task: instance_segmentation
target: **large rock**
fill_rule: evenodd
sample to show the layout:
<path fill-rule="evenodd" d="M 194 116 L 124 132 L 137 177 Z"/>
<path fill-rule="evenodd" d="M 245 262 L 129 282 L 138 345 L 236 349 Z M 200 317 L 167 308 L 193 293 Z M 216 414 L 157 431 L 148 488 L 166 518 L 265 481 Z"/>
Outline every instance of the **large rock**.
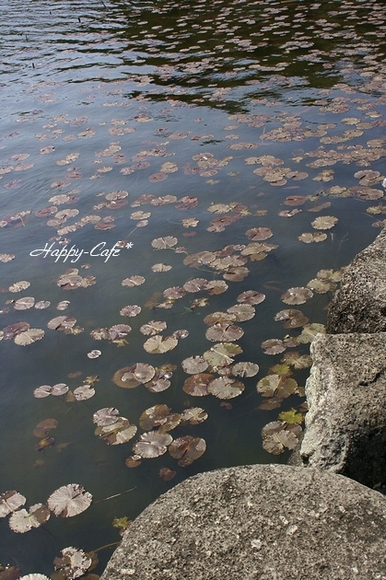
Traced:
<path fill-rule="evenodd" d="M 330 304 L 327 321 L 327 332 L 332 334 L 341 333 L 362 332 L 360 333 L 386 331 L 386 229 L 384 229 L 372 244 L 356 256 L 347 268 L 344 274 L 340 290 L 338 290 Z"/>
<path fill-rule="evenodd" d="M 371 487 L 379 483 L 386 483 L 386 333 L 373 334 L 317 335 L 311 346 L 313 365 L 305 387 L 309 410 L 306 417 L 306 427 L 300 451 L 303 464 L 340 473 Z"/>
<path fill-rule="evenodd" d="M 188 479 L 163 495 L 141 513 L 131 525 L 102 576 L 104 580 L 386 580 L 386 499 L 380 494 L 342 476 L 316 470 L 279 465 L 255 465 L 229 468 L 200 474 Z"/>

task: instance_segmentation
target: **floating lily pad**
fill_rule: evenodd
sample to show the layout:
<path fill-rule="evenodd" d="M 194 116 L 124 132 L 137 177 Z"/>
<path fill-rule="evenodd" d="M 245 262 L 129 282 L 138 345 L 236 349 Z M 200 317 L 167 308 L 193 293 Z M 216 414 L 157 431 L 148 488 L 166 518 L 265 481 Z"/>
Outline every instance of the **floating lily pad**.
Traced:
<path fill-rule="evenodd" d="M 235 316 L 235 321 L 241 322 L 252 319 L 255 315 L 255 309 L 253 305 L 247 304 L 237 304 L 227 309 L 227 313 L 231 314 Z"/>
<path fill-rule="evenodd" d="M 147 323 L 141 326 L 140 328 L 140 332 L 145 335 L 152 336 L 153 336 L 161 332 L 167 328 L 167 323 L 163 321 L 160 321 L 152 320 Z"/>
<path fill-rule="evenodd" d="M 14 490 L 5 492 L 0 495 L 0 518 L 5 517 L 9 514 L 23 506 L 26 502 L 26 498 L 18 492 Z"/>
<path fill-rule="evenodd" d="M 310 289 L 303 287 L 292 287 L 287 290 L 281 297 L 281 299 L 284 303 L 292 305 L 297 305 L 304 304 L 308 300 L 313 297 L 313 293 Z"/>
<path fill-rule="evenodd" d="M 172 236 L 167 236 L 165 237 L 164 237 L 153 239 L 151 243 L 152 247 L 158 250 L 161 249 L 169 249 L 173 247 L 178 243 L 178 239 L 176 237 Z"/>
<path fill-rule="evenodd" d="M 102 352 L 99 350 L 94 349 L 94 350 L 91 351 L 87 353 L 87 357 L 90 359 L 94 359 L 99 357 L 100 355 L 101 357 Z"/>
<path fill-rule="evenodd" d="M 143 347 L 148 353 L 153 354 L 159 354 L 167 352 L 174 349 L 178 345 L 178 340 L 173 336 L 167 336 L 155 335 L 145 341 Z"/>
<path fill-rule="evenodd" d="M 10 528 L 15 532 L 20 533 L 24 533 L 34 528 L 38 528 L 42 524 L 47 522 L 50 516 L 50 511 L 44 504 L 39 503 L 30 507 L 29 511 L 23 509 L 13 512 L 10 518 L 9 523 Z"/>
<path fill-rule="evenodd" d="M 206 290 L 208 284 L 208 280 L 203 278 L 194 278 L 184 283 L 183 288 L 186 292 L 190 292 L 194 293 Z"/>
<path fill-rule="evenodd" d="M 30 328 L 23 332 L 16 335 L 14 339 L 15 344 L 23 346 L 29 345 L 42 339 L 45 334 L 44 330 L 35 328 Z"/>
<path fill-rule="evenodd" d="M 19 292 L 26 289 L 31 286 L 30 282 L 22 280 L 11 285 L 8 289 L 10 292 L 15 293 Z"/>
<path fill-rule="evenodd" d="M 318 333 L 325 334 L 326 330 L 324 325 L 319 323 L 311 323 L 313 324 L 308 324 L 304 326 L 301 334 L 297 337 L 298 343 L 306 344 L 312 341 Z"/>
<path fill-rule="evenodd" d="M 76 323 L 76 319 L 71 317 L 61 316 L 59 316 L 52 319 L 48 322 L 47 327 L 52 330 L 64 330 L 68 328 L 73 328 Z"/>
<path fill-rule="evenodd" d="M 233 323 L 236 319 L 236 315 L 233 313 L 217 311 L 207 315 L 204 319 L 204 323 L 209 326 L 217 324 L 229 324 Z"/>
<path fill-rule="evenodd" d="M 269 339 L 261 343 L 261 346 L 264 350 L 264 354 L 270 355 L 274 355 L 279 354 L 285 351 L 287 347 L 286 346 L 281 339 Z"/>
<path fill-rule="evenodd" d="M 275 396 L 276 399 L 282 400 L 288 397 L 297 391 L 298 385 L 294 379 L 276 374 L 271 374 L 261 379 L 257 384 L 257 391 L 263 395 L 263 397 L 271 397 Z"/>
<path fill-rule="evenodd" d="M 224 341 L 235 341 L 242 337 L 244 333 L 243 329 L 235 325 L 230 325 L 226 323 L 217 323 L 207 329 L 205 336 L 207 339 L 213 342 Z"/>
<path fill-rule="evenodd" d="M 123 316 L 134 317 L 138 315 L 141 311 L 141 307 L 138 305 L 128 305 L 126 306 L 120 310 L 120 315 Z"/>
<path fill-rule="evenodd" d="M 79 484 L 72 483 L 59 488 L 51 494 L 47 501 L 49 509 L 58 517 L 73 517 L 85 511 L 92 504 L 92 495 L 88 492 Z"/>
<path fill-rule="evenodd" d="M 172 413 L 170 408 L 166 405 L 162 404 L 158 404 L 144 411 L 140 417 L 139 422 L 140 427 L 146 431 L 157 428 L 159 433 L 164 433 L 173 429 L 178 426 L 181 420 L 180 414 L 176 413 Z"/>
<path fill-rule="evenodd" d="M 308 318 L 304 316 L 304 315 L 300 310 L 294 309 L 286 309 L 278 312 L 274 317 L 275 321 L 283 322 L 283 327 L 287 329 L 298 328 L 303 326 L 308 323 Z"/>
<path fill-rule="evenodd" d="M 258 374 L 259 370 L 259 366 L 255 363 L 249 362 L 240 362 L 233 365 L 232 370 L 232 375 L 242 377 L 252 377 Z"/>
<path fill-rule="evenodd" d="M 53 562 L 55 570 L 59 571 L 62 577 L 66 580 L 72 580 L 81 576 L 92 566 L 92 560 L 83 550 L 72 547 L 68 547 L 61 550 L 62 558 L 56 557 Z"/>
<path fill-rule="evenodd" d="M 224 377 L 220 377 L 214 380 L 209 384 L 208 389 L 209 393 L 215 396 L 220 399 L 231 399 L 236 397 L 240 395 L 244 390 L 246 386 L 241 382 L 226 376 Z"/>
<path fill-rule="evenodd" d="M 77 387 L 73 392 L 74 396 L 77 401 L 83 401 L 87 400 L 91 398 L 95 395 L 95 390 L 91 385 L 85 384 L 84 385 Z"/>
<path fill-rule="evenodd" d="M 293 450 L 297 446 L 302 429 L 298 424 L 290 425 L 283 421 L 275 421 L 270 423 L 269 423 L 262 429 L 263 447 L 266 451 L 275 455 L 278 455 L 282 453 L 287 449 Z"/>
<path fill-rule="evenodd" d="M 232 343 L 217 343 L 207 351 L 203 352 L 203 358 L 214 368 L 221 368 L 229 365 L 234 362 L 234 356 L 243 352 L 241 347 L 239 345 Z"/>
<path fill-rule="evenodd" d="M 123 417 L 118 417 L 115 422 L 107 425 L 99 426 L 95 429 L 95 435 L 106 441 L 107 445 L 118 445 L 126 443 L 134 437 L 137 431 L 137 427 L 129 422 L 127 418 Z"/>
<path fill-rule="evenodd" d="M 265 300 L 266 296 L 263 294 L 259 292 L 253 290 L 249 290 L 242 293 L 238 295 L 237 300 L 237 302 L 244 304 L 256 305 L 259 304 Z"/>
<path fill-rule="evenodd" d="M 227 290 L 229 286 L 227 285 L 225 281 L 221 280 L 216 280 L 208 282 L 207 283 L 206 288 L 205 290 L 211 295 L 219 295 L 223 293 Z"/>
<path fill-rule="evenodd" d="M 3 336 L 4 340 L 13 340 L 17 335 L 22 333 L 26 331 L 30 328 L 30 325 L 26 322 L 18 322 L 3 328 Z"/>
<path fill-rule="evenodd" d="M 319 217 L 318 217 L 313 221 L 311 225 L 316 229 L 321 230 L 325 230 L 330 229 L 335 226 L 339 219 L 333 216 L 321 216 Z"/>
<path fill-rule="evenodd" d="M 278 418 L 282 421 L 286 422 L 288 424 L 299 424 L 299 425 L 303 422 L 304 418 L 304 415 L 296 411 L 296 409 L 292 408 L 290 410 L 279 413 Z"/>
<path fill-rule="evenodd" d="M 142 276 L 137 275 L 126 278 L 121 282 L 122 287 L 123 286 L 132 287 L 140 286 L 145 282 L 145 278 Z"/>
<path fill-rule="evenodd" d="M 162 295 L 166 298 L 170 300 L 174 300 L 181 299 L 186 293 L 184 289 L 182 287 L 178 286 L 175 286 L 165 289 Z"/>
<path fill-rule="evenodd" d="M 187 379 L 186 379 L 182 388 L 184 392 L 193 396 L 205 396 L 209 394 L 208 387 L 210 383 L 214 380 L 214 375 L 206 373 L 199 373 L 193 375 Z"/>
<path fill-rule="evenodd" d="M 309 244 L 314 242 L 317 243 L 325 241 L 327 238 L 327 234 L 320 232 L 313 233 L 305 232 L 298 236 L 299 241 Z"/>
<path fill-rule="evenodd" d="M 207 412 L 203 409 L 199 407 L 190 407 L 192 408 L 185 409 L 181 415 L 181 422 L 186 424 L 195 425 L 199 424 L 205 421 L 208 417 Z"/>
<path fill-rule="evenodd" d="M 143 384 L 150 392 L 161 392 L 167 390 L 171 385 L 171 381 L 168 379 L 172 376 L 172 372 L 166 372 L 161 369 L 157 369 L 155 374 L 153 378 L 149 381 Z"/>
<path fill-rule="evenodd" d="M 119 416 L 119 410 L 113 407 L 108 408 L 103 408 L 94 413 L 93 417 L 93 421 L 96 425 L 101 426 L 111 425 L 117 421 Z"/>
<path fill-rule="evenodd" d="M 273 234 L 269 227 L 258 227 L 257 228 L 253 228 L 246 231 L 246 235 L 250 240 L 255 241 L 262 241 L 268 239 L 273 236 Z"/>
<path fill-rule="evenodd" d="M 33 307 L 35 303 L 35 299 L 32 297 L 22 297 L 24 298 L 20 298 L 14 302 L 14 308 L 17 310 L 25 310 L 29 309 Z"/>
<path fill-rule="evenodd" d="M 168 434 L 160 433 L 152 431 L 141 435 L 138 442 L 133 446 L 133 452 L 138 455 L 144 458 L 155 458 L 160 456 L 166 453 L 168 447 L 174 439 Z"/>
<path fill-rule="evenodd" d="M 205 371 L 208 367 L 208 363 L 199 355 L 194 355 L 187 358 L 182 361 L 181 365 L 184 371 L 188 374 L 192 374 L 201 373 Z"/>
<path fill-rule="evenodd" d="M 310 367 L 312 364 L 312 360 L 310 356 L 306 354 L 302 355 L 298 352 L 287 352 L 283 357 L 282 361 L 292 366 L 296 369 L 302 369 Z"/>
<path fill-rule="evenodd" d="M 169 447 L 169 452 L 172 457 L 178 460 L 178 466 L 185 467 L 192 464 L 194 460 L 195 460 L 202 456 L 206 450 L 206 443 L 204 439 L 187 435 L 174 440 Z"/>
<path fill-rule="evenodd" d="M 154 367 L 146 363 L 137 363 L 129 367 L 125 367 L 115 372 L 113 378 L 113 382 L 118 386 L 129 389 L 134 388 L 138 386 L 143 383 L 147 382 L 153 378 L 155 374 L 155 370 Z"/>
<path fill-rule="evenodd" d="M 26 575 L 19 577 L 21 576 L 17 576 L 18 579 L 21 580 L 49 580 L 51 579 L 42 574 L 38 573 L 33 573 L 31 574 Z"/>

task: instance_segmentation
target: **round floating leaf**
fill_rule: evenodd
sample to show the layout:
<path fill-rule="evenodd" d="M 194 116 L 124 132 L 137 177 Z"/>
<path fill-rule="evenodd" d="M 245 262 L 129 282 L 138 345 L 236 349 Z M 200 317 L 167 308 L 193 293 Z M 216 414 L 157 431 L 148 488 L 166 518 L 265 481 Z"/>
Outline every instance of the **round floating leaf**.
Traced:
<path fill-rule="evenodd" d="M 54 568 L 59 571 L 62 577 L 66 580 L 72 580 L 81 576 L 92 566 L 92 559 L 88 557 L 83 550 L 72 547 L 68 547 L 61 550 L 62 556 L 61 558 L 56 557 L 54 560 Z"/>
<path fill-rule="evenodd" d="M 33 394 L 35 398 L 44 398 L 48 397 L 51 393 L 52 389 L 52 387 L 48 385 L 42 385 L 34 390 Z"/>
<path fill-rule="evenodd" d="M 236 341 L 244 335 L 244 331 L 239 327 L 235 325 L 231 325 L 224 323 L 217 323 L 206 330 L 205 337 L 212 342 L 225 341 Z"/>
<path fill-rule="evenodd" d="M 220 323 L 224 323 L 229 324 L 233 323 L 236 319 L 236 315 L 232 313 L 226 312 L 221 312 L 217 311 L 219 312 L 214 312 L 208 315 L 204 318 L 204 323 L 209 326 Z"/>
<path fill-rule="evenodd" d="M 256 227 L 258 228 L 253 228 L 246 231 L 246 235 L 250 240 L 255 241 L 262 241 L 268 239 L 273 236 L 272 232 L 269 228 L 265 227 Z"/>
<path fill-rule="evenodd" d="M 18 509 L 26 503 L 26 498 L 17 491 L 13 490 L 5 492 L 0 495 L 0 517 L 5 517 L 12 512 Z"/>
<path fill-rule="evenodd" d="M 87 356 L 88 358 L 93 359 L 98 358 L 103 353 L 99 350 L 93 350 L 89 352 L 88 351 Z"/>
<path fill-rule="evenodd" d="M 176 300 L 182 298 L 186 293 L 184 289 L 182 287 L 178 286 L 173 286 L 175 287 L 166 288 L 168 289 L 164 290 L 163 295 L 164 297 L 170 300 Z"/>
<path fill-rule="evenodd" d="M 76 388 L 73 392 L 74 396 L 77 401 L 83 401 L 87 400 L 91 398 L 95 395 L 95 389 L 90 385 L 86 384 Z"/>
<path fill-rule="evenodd" d="M 278 339 L 269 339 L 261 343 L 261 346 L 264 350 L 264 354 L 270 355 L 274 355 L 279 354 L 285 351 L 286 347 L 282 340 Z"/>
<path fill-rule="evenodd" d="M 302 355 L 298 352 L 292 352 L 290 353 L 286 353 L 283 357 L 282 361 L 292 366 L 296 369 L 302 369 L 310 367 L 312 364 L 312 360 L 310 356 L 306 354 L 307 355 Z"/>
<path fill-rule="evenodd" d="M 310 289 L 303 287 L 292 287 L 287 290 L 281 297 L 281 299 L 284 303 L 292 305 L 297 305 L 304 304 L 308 300 L 313 297 L 313 293 Z"/>
<path fill-rule="evenodd" d="M 141 311 L 141 307 L 137 305 L 128 305 L 126 306 L 120 310 L 120 315 L 123 316 L 134 317 L 138 315 Z"/>
<path fill-rule="evenodd" d="M 285 422 L 289 424 L 299 424 L 299 425 L 303 422 L 304 418 L 303 414 L 297 412 L 296 409 L 292 408 L 290 410 L 281 412 L 278 416 L 280 420 Z"/>
<path fill-rule="evenodd" d="M 303 326 L 308 323 L 308 318 L 304 316 L 304 315 L 300 310 L 294 309 L 286 309 L 280 311 L 275 315 L 274 320 L 283 322 L 283 327 L 287 329 L 294 328 L 298 328 Z"/>
<path fill-rule="evenodd" d="M 256 375 L 259 371 L 259 365 L 251 362 L 240 362 L 233 365 L 232 370 L 232 375 L 242 377 L 252 377 Z"/>
<path fill-rule="evenodd" d="M 13 307 L 17 310 L 27 310 L 30 308 L 32 308 L 35 303 L 35 299 L 31 296 L 25 296 L 24 298 L 20 298 L 14 303 Z"/>
<path fill-rule="evenodd" d="M 26 322 L 18 322 L 3 328 L 3 338 L 6 340 L 10 340 L 14 339 L 17 335 L 22 333 L 26 331 L 30 328 L 30 325 Z"/>
<path fill-rule="evenodd" d="M 71 317 L 61 316 L 59 316 L 52 319 L 48 322 L 47 327 L 52 330 L 64 330 L 67 328 L 73 328 L 76 323 L 76 319 Z"/>
<path fill-rule="evenodd" d="M 205 373 L 198 373 L 200 374 L 195 374 L 185 380 L 184 384 L 182 388 L 184 392 L 193 396 L 204 396 L 209 395 L 208 386 L 214 379 L 214 375 Z"/>
<path fill-rule="evenodd" d="M 38 528 L 42 524 L 48 521 L 50 514 L 49 508 L 40 503 L 31 506 L 28 512 L 24 509 L 21 509 L 13 513 L 10 518 L 9 523 L 10 528 L 15 532 L 20 533 L 24 533 L 31 530 L 33 528 Z"/>
<path fill-rule="evenodd" d="M 324 325 L 319 323 L 311 323 L 313 324 L 308 324 L 304 326 L 301 334 L 297 339 L 299 343 L 306 344 L 312 341 L 318 333 L 325 334 L 326 330 Z"/>
<path fill-rule="evenodd" d="M 37 301 L 34 306 L 35 308 L 40 310 L 41 309 L 45 309 L 49 307 L 51 303 L 48 301 Z"/>
<path fill-rule="evenodd" d="M 147 382 L 153 378 L 155 374 L 155 370 L 154 367 L 146 363 L 137 363 L 129 367 L 125 367 L 116 371 L 113 377 L 113 382 L 117 385 L 123 388 L 134 388 L 138 386 L 143 383 Z"/>
<path fill-rule="evenodd" d="M 178 339 L 184 339 L 188 337 L 189 335 L 189 331 L 186 329 L 181 329 L 174 331 L 172 334 L 172 336 Z"/>
<path fill-rule="evenodd" d="M 173 336 L 166 336 L 164 337 L 160 335 L 155 335 L 145 341 L 143 347 L 148 353 L 153 354 L 159 354 L 167 352 L 174 349 L 178 345 L 178 340 Z"/>
<path fill-rule="evenodd" d="M 116 324 L 118 325 L 114 325 L 108 329 L 108 338 L 113 341 L 116 340 L 123 338 L 129 334 L 132 330 L 132 329 L 129 325 L 123 324 Z"/>
<path fill-rule="evenodd" d="M 339 219 L 333 216 L 320 216 L 315 219 L 311 224 L 315 229 L 324 230 L 330 229 L 335 226 Z"/>
<path fill-rule="evenodd" d="M 139 286 L 143 284 L 145 282 L 145 278 L 142 276 L 137 275 L 124 279 L 121 283 L 122 286 L 133 287 Z"/>
<path fill-rule="evenodd" d="M 309 244 L 314 242 L 317 243 L 325 241 L 327 238 L 327 234 L 320 232 L 313 233 L 305 232 L 298 236 L 299 241 Z"/>
<path fill-rule="evenodd" d="M 172 413 L 170 408 L 166 405 L 162 404 L 158 404 L 144 411 L 140 417 L 139 422 L 140 427 L 146 431 L 156 428 L 158 428 L 158 432 L 164 433 L 173 429 L 181 422 L 181 416 L 177 413 Z"/>
<path fill-rule="evenodd" d="M 73 517 L 85 511 L 92 504 L 92 495 L 84 489 L 81 485 L 73 483 L 63 486 L 59 488 L 51 494 L 47 501 L 49 509 L 58 517 Z"/>
<path fill-rule="evenodd" d="M 118 420 L 119 412 L 116 408 L 111 407 L 109 408 L 103 408 L 94 413 L 93 418 L 94 423 L 99 426 L 103 426 L 110 425 L 114 423 Z"/>
<path fill-rule="evenodd" d="M 214 368 L 220 368 L 228 366 L 234 362 L 234 360 L 232 357 L 243 352 L 241 347 L 239 345 L 232 343 L 218 343 L 203 353 L 203 358 Z"/>
<path fill-rule="evenodd" d="M 265 397 L 271 397 L 275 396 L 276 399 L 282 400 L 288 397 L 297 391 L 298 386 L 295 380 L 286 376 L 282 376 L 277 374 L 272 374 L 267 376 L 260 380 L 257 384 L 257 391 Z"/>
<path fill-rule="evenodd" d="M 44 330 L 35 328 L 29 328 L 28 330 L 16 335 L 14 340 L 15 344 L 23 346 L 29 345 L 43 338 L 45 334 Z"/>
<path fill-rule="evenodd" d="M 265 300 L 266 296 L 263 294 L 259 292 L 253 290 L 249 290 L 242 293 L 238 295 L 237 300 L 237 302 L 244 304 L 256 305 L 259 304 Z"/>
<path fill-rule="evenodd" d="M 195 278 L 190 280 L 189 280 L 183 285 L 183 289 L 187 292 L 191 292 L 194 293 L 206 290 L 208 284 L 208 280 L 203 278 Z"/>
<path fill-rule="evenodd" d="M 167 236 L 165 237 L 157 238 L 152 240 L 151 244 L 153 248 L 158 249 L 167 249 L 171 248 L 177 244 L 179 240 L 175 237 L 171 236 Z"/>
<path fill-rule="evenodd" d="M 130 468 L 135 468 L 139 466 L 142 462 L 142 460 L 141 456 L 137 455 L 132 455 L 134 456 L 129 456 L 125 461 L 125 465 Z"/>
<path fill-rule="evenodd" d="M 141 326 L 140 328 L 140 332 L 145 335 L 152 336 L 153 336 L 161 332 L 167 328 L 167 323 L 163 321 L 158 321 L 152 320 L 147 323 Z"/>
<path fill-rule="evenodd" d="M 194 355 L 183 360 L 181 365 L 186 374 L 192 374 L 201 373 L 208 368 L 208 363 L 199 355 Z"/>
<path fill-rule="evenodd" d="M 229 287 L 224 280 L 215 280 L 213 281 L 207 282 L 206 289 L 207 293 L 211 295 L 218 295 L 224 293 Z"/>
<path fill-rule="evenodd" d="M 144 458 L 153 458 L 158 457 L 166 453 L 168 447 L 173 440 L 169 434 L 165 434 L 156 432 L 149 432 L 141 435 L 138 442 L 133 446 L 133 452 L 138 455 Z"/>
<path fill-rule="evenodd" d="M 105 440 L 108 445 L 118 445 L 123 444 L 127 442 L 134 437 L 137 431 L 137 427 L 129 422 L 126 418 L 122 417 L 118 417 L 115 422 L 107 425 L 102 426 L 98 426 L 95 431 L 95 435 Z"/>
<path fill-rule="evenodd" d="M 172 267 L 173 266 L 162 263 L 156 263 L 151 268 L 153 272 L 164 272 L 168 271 L 172 269 Z"/>
<path fill-rule="evenodd" d="M 143 385 L 151 392 L 161 392 L 166 390 L 170 387 L 171 383 L 169 379 L 172 373 L 167 373 L 162 370 L 158 370 L 152 379 Z"/>
<path fill-rule="evenodd" d="M 209 384 L 208 389 L 209 393 L 215 396 L 220 399 L 231 399 L 236 397 L 240 395 L 245 389 L 245 385 L 241 382 L 226 376 L 224 377 L 220 377 L 214 380 Z"/>
<path fill-rule="evenodd" d="M 235 316 L 237 322 L 241 322 L 252 319 L 255 315 L 255 309 L 253 305 L 247 304 L 237 304 L 227 309 L 227 312 Z"/>
<path fill-rule="evenodd" d="M 188 409 L 185 409 L 181 415 L 181 423 L 184 423 L 192 425 L 196 425 L 201 423 L 205 421 L 208 417 L 207 412 L 203 409 L 199 407 L 192 407 Z"/>
<path fill-rule="evenodd" d="M 187 435 L 174 440 L 169 447 L 169 452 L 172 457 L 178 460 L 178 466 L 185 467 L 192 464 L 194 460 L 195 460 L 202 456 L 206 450 L 206 443 L 204 439 Z"/>
<path fill-rule="evenodd" d="M 289 425 L 283 421 L 276 421 L 269 423 L 262 429 L 263 447 L 267 452 L 277 455 L 281 454 L 287 449 L 293 450 L 297 446 L 302 429 L 299 425 Z"/>
<path fill-rule="evenodd" d="M 8 289 L 10 292 L 15 293 L 19 292 L 26 289 L 30 286 L 30 282 L 26 281 L 19 281 L 10 286 Z"/>
<path fill-rule="evenodd" d="M 51 395 L 56 396 L 61 396 L 69 391 L 69 387 L 64 383 L 58 383 L 52 387 L 51 394 Z"/>

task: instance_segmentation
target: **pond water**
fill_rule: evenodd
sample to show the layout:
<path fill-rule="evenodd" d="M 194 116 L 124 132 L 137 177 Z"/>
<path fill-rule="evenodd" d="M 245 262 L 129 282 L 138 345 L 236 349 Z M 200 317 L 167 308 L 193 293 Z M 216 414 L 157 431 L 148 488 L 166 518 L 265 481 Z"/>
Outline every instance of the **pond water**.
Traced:
<path fill-rule="evenodd" d="M 120 537 L 120 529 L 159 495 L 194 473 L 225 466 L 286 461 L 299 435 L 305 411 L 303 386 L 309 371 L 309 340 L 324 327 L 327 307 L 344 265 L 375 238 L 384 223 L 385 106 L 386 102 L 385 49 L 379 30 L 386 20 L 385 3 L 376 0 L 315 2 L 224 0 L 189 2 L 96 0 L 80 1 L 6 0 L 1 4 L 0 272 L 1 426 L 0 494 L 15 490 L 27 499 L 23 509 L 45 502 L 60 487 L 76 483 L 93 495 L 93 504 L 74 517 L 52 517 L 42 525 L 22 534 L 35 518 L 29 514 L 7 515 L 11 497 L 0 499 L 0 564 L 16 567 L 23 573 L 53 574 L 53 561 L 68 546 L 96 552 L 100 562 L 88 577 L 100 574 Z M 114 408 L 136 428 L 103 412 L 93 419 L 98 410 Z M 53 576 L 57 580 L 78 575 L 65 569 Z M 82 494 L 68 500 L 61 513 L 74 507 Z M 19 572 L 7 570 L 0 578 L 19 578 Z M 158 430 L 167 432 L 163 450 Z"/>

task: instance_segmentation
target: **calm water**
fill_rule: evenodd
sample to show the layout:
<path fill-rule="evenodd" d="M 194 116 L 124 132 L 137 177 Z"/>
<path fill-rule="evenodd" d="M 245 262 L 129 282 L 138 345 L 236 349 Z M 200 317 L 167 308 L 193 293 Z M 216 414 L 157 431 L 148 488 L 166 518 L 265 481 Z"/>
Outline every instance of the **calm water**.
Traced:
<path fill-rule="evenodd" d="M 89 551 L 120 540 L 113 518 L 133 518 L 156 497 L 186 477 L 205 470 L 238 464 L 288 461 L 289 451 L 275 456 L 262 447 L 261 429 L 291 407 L 304 413 L 302 390 L 309 369 L 290 369 L 299 386 L 296 393 L 275 403 L 256 391 L 256 383 L 271 373 L 286 372 L 275 367 L 289 353 L 308 354 L 309 344 L 288 345 L 288 336 L 299 337 L 303 327 L 287 329 L 273 317 L 282 309 L 297 308 L 313 323 L 323 324 L 332 292 L 319 289 L 302 304 L 289 305 L 280 299 L 288 288 L 306 286 L 321 269 L 339 270 L 377 236 L 386 212 L 383 199 L 386 85 L 384 44 L 380 41 L 386 15 L 383 2 L 204 1 L 179 3 L 171 2 L 74 1 L 3 1 L 0 10 L 1 33 L 0 246 L 1 329 L 7 329 L 1 344 L 1 430 L 0 493 L 15 489 L 27 498 L 25 508 L 45 502 L 58 487 L 77 482 L 93 495 L 93 505 L 74 518 L 51 517 L 44 526 L 21 534 L 9 529 L 9 516 L 0 520 L 0 564 L 18 566 L 24 574 L 36 572 L 52 575 L 54 558 L 68 545 Z M 235 362 L 252 362 L 261 366 L 258 375 L 240 379 L 246 388 L 237 398 L 195 397 L 181 389 L 189 375 L 181 365 L 186 358 L 204 353 L 220 341 L 207 340 L 205 317 L 240 303 L 243 291 L 265 293 L 265 300 L 255 306 L 254 318 L 233 323 L 245 332 L 235 343 L 244 351 L 234 356 Z M 177 414 L 190 407 L 201 407 L 209 416 L 202 424 L 179 426 L 169 434 L 175 439 L 187 435 L 206 439 L 206 453 L 184 468 L 168 453 L 130 469 L 124 464 L 143 431 L 138 419 L 145 410 L 157 404 L 167 405 Z M 120 389 L 112 380 L 115 371 L 140 363 L 172 369 L 169 389 L 153 393 L 141 385 L 134 389 Z M 139 429 L 133 439 L 121 445 L 108 445 L 94 434 L 93 413 L 104 407 L 114 407 Z M 186 329 L 190 334 L 166 353 L 150 353 L 143 346 L 148 337 L 139 329 L 153 319 L 168 324 L 161 337 Z M 68 396 L 34 398 L 34 390 L 43 385 L 67 384 L 71 391 L 91 381 L 96 395 L 82 402 Z M 15 333 L 19 321 L 45 332 L 41 339 L 24 346 L 7 337 Z M 180 291 L 189 279 L 226 282 L 223 293 Z M 94 331 L 119 324 L 131 325 L 132 331 L 120 341 L 96 340 Z M 268 356 L 260 345 L 268 339 L 286 340 L 287 351 Z M 67 333 L 46 326 L 59 315 L 74 318 Z M 81 257 L 66 258 L 36 250 L 83 249 Z M 58 425 L 43 435 L 33 430 L 45 419 L 55 419 Z M 112 552 L 112 547 L 98 551 L 100 563 L 93 573 L 101 573 Z M 63 276 L 69 268 L 78 269 L 73 285 L 68 291 Z M 177 473 L 171 481 L 163 481 L 158 473 L 164 466 Z M 141 307 L 136 317 L 119 314 L 128 304 Z M 121 241 L 118 255 L 97 255 L 102 248 L 108 251 Z M 140 275 L 131 288 L 121 281 Z M 95 349 L 102 351 L 98 359 L 86 356 Z M 61 301 L 69 301 L 66 311 L 56 308 Z"/>

